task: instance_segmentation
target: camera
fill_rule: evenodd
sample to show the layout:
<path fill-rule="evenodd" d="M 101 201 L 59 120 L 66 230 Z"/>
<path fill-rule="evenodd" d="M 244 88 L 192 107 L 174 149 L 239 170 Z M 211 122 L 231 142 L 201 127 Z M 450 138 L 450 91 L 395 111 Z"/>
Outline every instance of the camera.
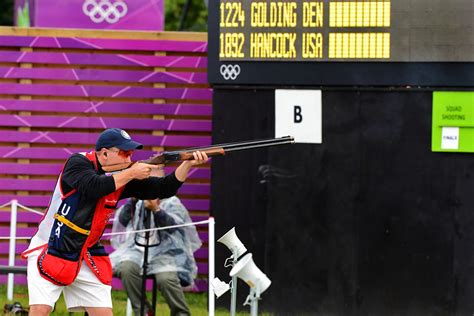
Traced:
<path fill-rule="evenodd" d="M 16 302 L 12 304 L 6 304 L 5 303 L 3 313 L 4 311 L 4 315 L 28 315 L 28 310 L 24 308 L 23 307 L 20 302 Z"/>

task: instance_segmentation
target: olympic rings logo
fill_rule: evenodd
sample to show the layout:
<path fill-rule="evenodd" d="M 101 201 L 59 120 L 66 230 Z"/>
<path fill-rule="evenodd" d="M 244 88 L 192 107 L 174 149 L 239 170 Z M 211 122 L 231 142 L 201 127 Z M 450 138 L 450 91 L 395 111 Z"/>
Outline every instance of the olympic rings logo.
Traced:
<path fill-rule="evenodd" d="M 128 10 L 127 5 L 124 3 L 126 2 L 118 1 L 112 4 L 109 0 L 102 0 L 98 3 L 94 0 L 86 0 L 83 5 L 82 8 L 84 14 L 90 17 L 93 22 L 98 23 L 105 21 L 111 24 L 116 23 L 118 20 L 126 15 Z"/>
<path fill-rule="evenodd" d="M 241 70 L 239 65 L 238 64 L 234 65 L 230 64 L 227 65 L 223 64 L 220 68 L 220 72 L 224 79 L 227 80 L 235 80 L 240 73 Z"/>

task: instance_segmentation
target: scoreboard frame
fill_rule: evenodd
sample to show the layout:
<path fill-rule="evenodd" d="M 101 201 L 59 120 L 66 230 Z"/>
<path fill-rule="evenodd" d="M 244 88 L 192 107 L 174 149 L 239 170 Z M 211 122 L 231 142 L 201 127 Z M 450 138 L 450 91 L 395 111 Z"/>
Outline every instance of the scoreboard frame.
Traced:
<path fill-rule="evenodd" d="M 220 38 L 220 0 L 209 0 L 208 31 L 208 79 L 211 84 L 238 85 L 296 85 L 329 86 L 380 86 L 465 87 L 474 87 L 474 62 L 405 61 L 401 62 L 385 61 L 305 61 L 257 60 L 253 61 L 245 60 L 219 60 Z"/>

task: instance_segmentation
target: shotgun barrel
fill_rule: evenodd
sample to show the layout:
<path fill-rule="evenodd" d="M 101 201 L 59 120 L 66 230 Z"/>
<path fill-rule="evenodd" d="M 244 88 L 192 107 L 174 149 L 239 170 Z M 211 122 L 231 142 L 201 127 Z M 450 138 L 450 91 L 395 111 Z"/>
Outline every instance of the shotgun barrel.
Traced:
<path fill-rule="evenodd" d="M 294 137 L 290 136 L 285 136 L 285 137 L 236 142 L 212 145 L 203 147 L 196 147 L 175 151 L 166 151 L 153 156 L 146 160 L 138 161 L 139 162 L 150 164 L 165 164 L 168 162 L 172 162 L 188 160 L 194 160 L 193 152 L 198 151 L 205 152 L 210 157 L 224 155 L 229 152 L 267 147 L 287 144 L 291 144 L 295 142 Z M 108 172 L 117 171 L 125 169 L 131 166 L 134 162 L 131 163 L 119 164 L 101 167 Z"/>
<path fill-rule="evenodd" d="M 256 146 L 261 147 L 278 145 L 294 143 L 294 137 L 290 136 L 285 136 L 278 138 L 272 138 L 246 141 L 218 144 L 202 147 L 193 147 L 185 149 L 185 151 L 200 150 L 204 149 L 209 148 L 221 147 L 225 149 L 237 148 L 241 148 L 245 147 L 245 149 L 250 149 L 254 147 L 246 148 L 248 146 Z"/>

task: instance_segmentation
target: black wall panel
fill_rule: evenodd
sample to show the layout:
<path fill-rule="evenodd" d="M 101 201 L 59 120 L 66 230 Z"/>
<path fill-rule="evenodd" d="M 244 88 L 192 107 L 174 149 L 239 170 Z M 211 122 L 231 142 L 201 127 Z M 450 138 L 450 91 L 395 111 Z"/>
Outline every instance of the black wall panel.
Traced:
<path fill-rule="evenodd" d="M 474 230 L 473 157 L 468 154 L 431 153 L 431 120 L 432 92 L 388 91 L 323 90 L 323 145 L 299 144 L 235 153 L 213 160 L 211 210 L 216 219 L 216 237 L 220 236 L 235 225 L 239 237 L 253 254 L 256 263 L 274 282 L 264 295 L 259 308 L 281 315 L 471 315 L 474 311 Z M 214 87 L 213 143 L 274 137 L 274 89 L 227 89 Z M 216 273 L 221 279 L 228 280 L 228 271 L 222 265 L 229 252 L 222 244 L 216 245 Z M 239 281 L 239 307 L 248 293 L 248 286 Z M 227 295 L 218 299 L 219 305 L 228 305 L 231 298 Z"/>

